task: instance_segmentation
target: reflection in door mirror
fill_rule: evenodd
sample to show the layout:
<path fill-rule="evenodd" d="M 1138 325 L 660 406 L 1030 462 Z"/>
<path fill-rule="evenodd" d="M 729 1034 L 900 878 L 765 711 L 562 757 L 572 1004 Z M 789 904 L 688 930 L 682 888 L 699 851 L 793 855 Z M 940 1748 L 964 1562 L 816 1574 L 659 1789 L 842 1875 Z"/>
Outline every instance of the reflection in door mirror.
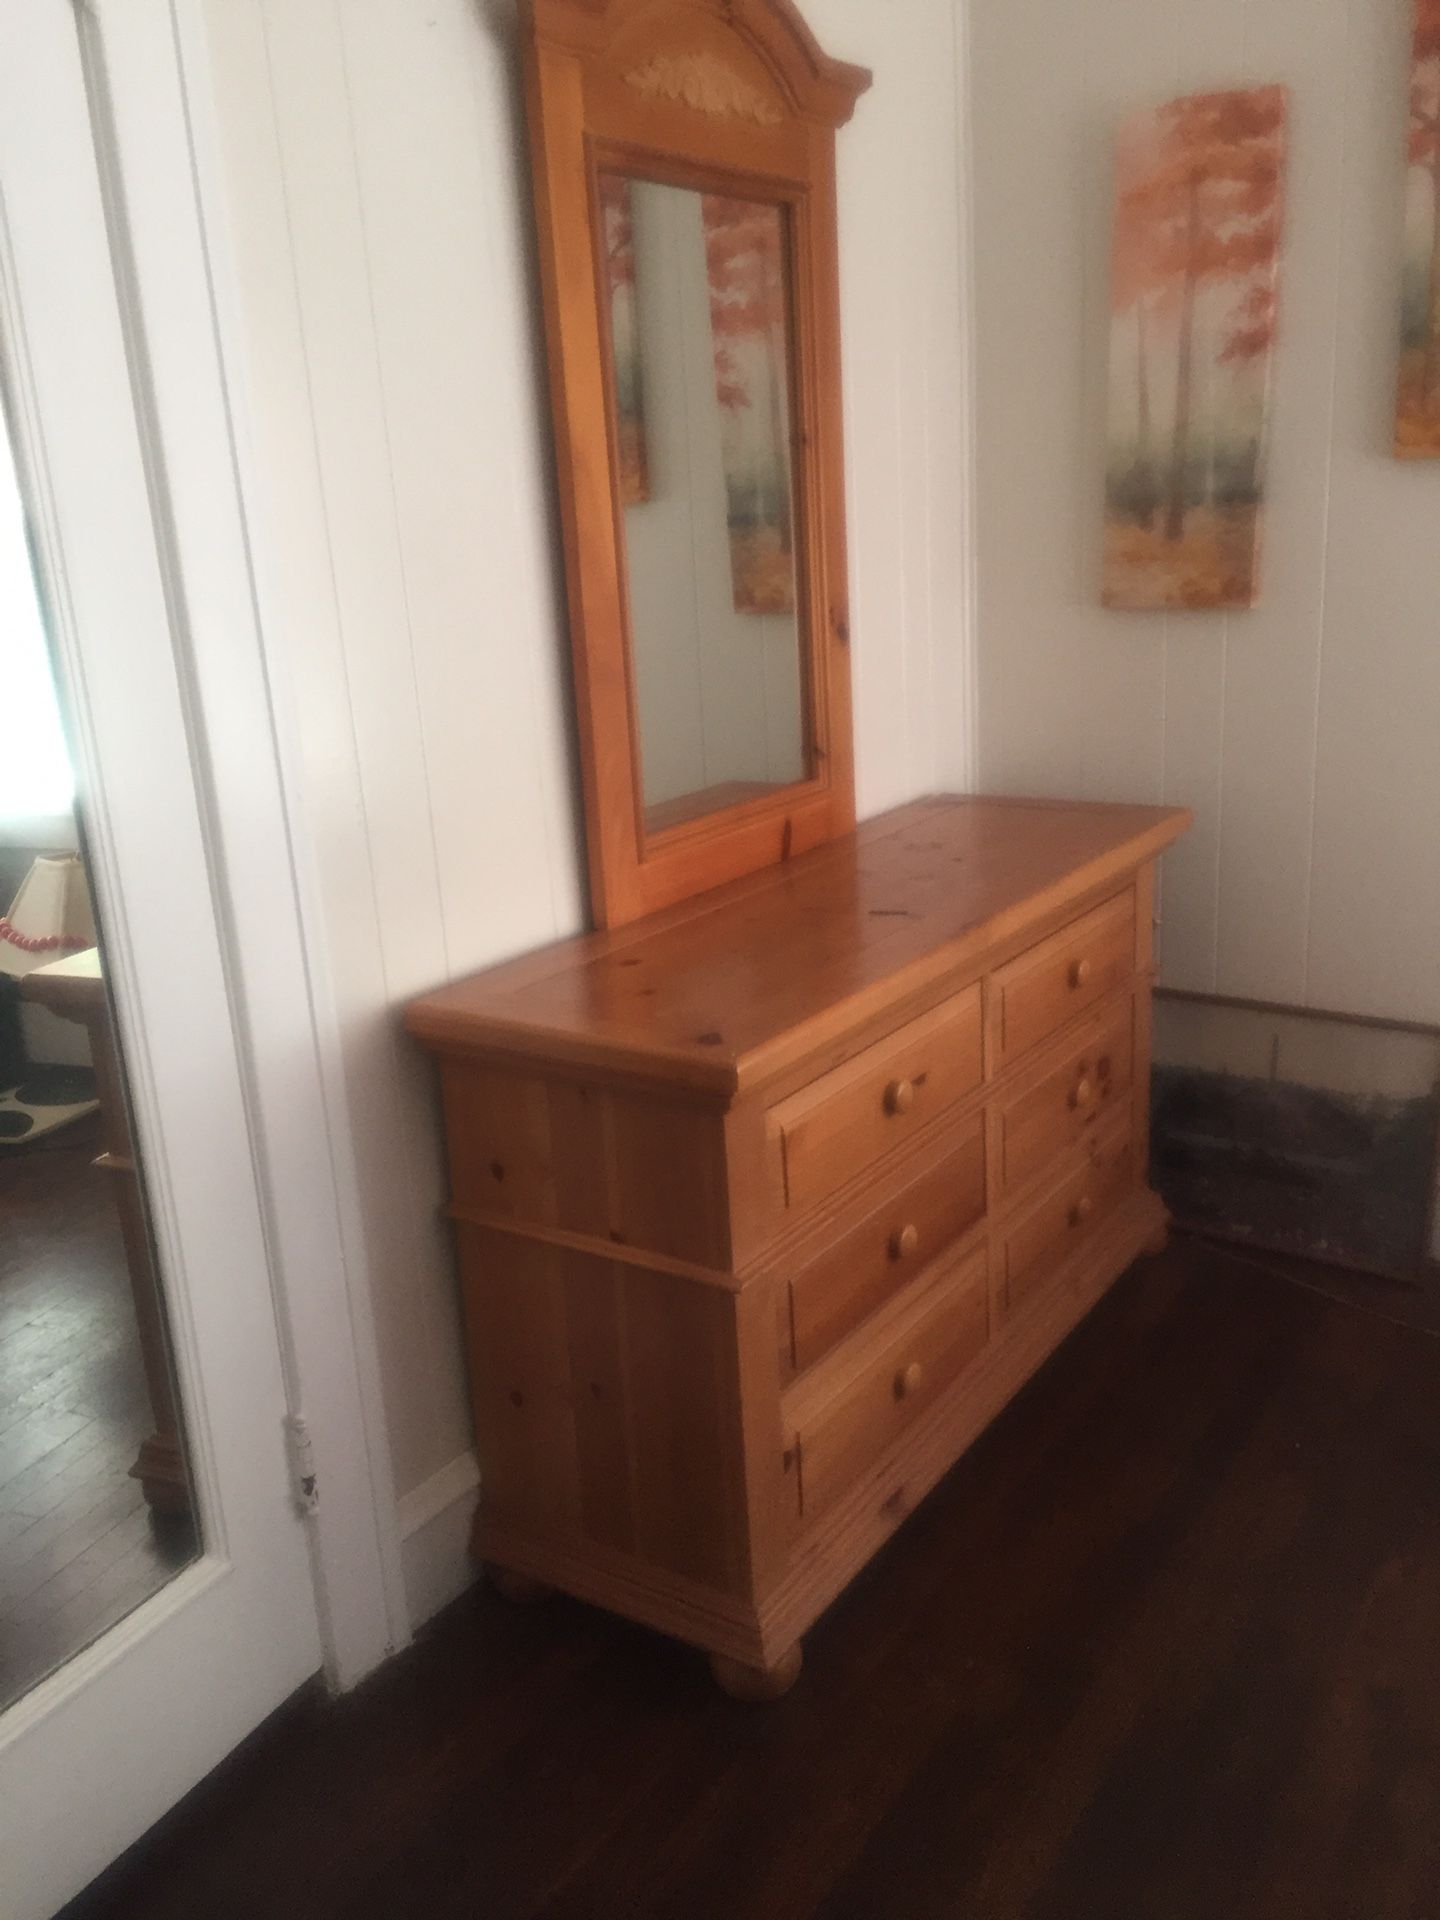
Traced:
<path fill-rule="evenodd" d="M 0 774 L 0 1388 L 0 1711 L 146 1599 L 199 1551 L 142 1178 L 131 1130 L 124 1074 L 73 807 L 74 789 L 27 544 L 24 512 L 8 440 L 0 433 L 0 706 L 8 733 Z"/>

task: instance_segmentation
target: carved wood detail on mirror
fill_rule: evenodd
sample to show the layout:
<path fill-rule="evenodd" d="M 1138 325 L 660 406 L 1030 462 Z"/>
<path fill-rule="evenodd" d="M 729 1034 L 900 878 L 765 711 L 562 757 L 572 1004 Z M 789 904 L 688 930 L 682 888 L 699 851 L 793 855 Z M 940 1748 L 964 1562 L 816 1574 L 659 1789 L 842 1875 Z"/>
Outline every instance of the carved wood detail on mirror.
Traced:
<path fill-rule="evenodd" d="M 594 920 L 616 926 L 830 840 L 854 827 L 839 367 L 833 140 L 870 75 L 825 57 L 788 0 L 530 0 L 525 33 L 528 96 Z"/>

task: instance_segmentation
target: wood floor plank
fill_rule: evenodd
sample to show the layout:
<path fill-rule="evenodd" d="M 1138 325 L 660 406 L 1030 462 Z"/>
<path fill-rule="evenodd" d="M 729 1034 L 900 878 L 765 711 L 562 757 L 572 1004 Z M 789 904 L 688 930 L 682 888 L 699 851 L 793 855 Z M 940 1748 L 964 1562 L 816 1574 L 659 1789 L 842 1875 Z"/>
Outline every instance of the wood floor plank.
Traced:
<path fill-rule="evenodd" d="M 100 1540 L 109 1539 L 115 1528 L 145 1517 L 136 1484 L 123 1475 L 99 1486 L 90 1482 L 13 1544 L 0 1563 L 0 1618 L 11 1613 L 58 1574 L 95 1549 Z"/>
<path fill-rule="evenodd" d="M 807 1640 L 805 1673 L 786 1700 L 748 1708 L 718 1694 L 697 1655 L 565 1600 L 520 1612 L 477 1590 L 354 1697 L 299 1707 L 249 1745 L 70 1911 L 66 1920 L 256 1920 L 398 1920 L 940 1920 L 1428 1920 L 1440 1907 L 1440 1342 L 1189 1242 L 1133 1270 L 943 1482 Z"/>

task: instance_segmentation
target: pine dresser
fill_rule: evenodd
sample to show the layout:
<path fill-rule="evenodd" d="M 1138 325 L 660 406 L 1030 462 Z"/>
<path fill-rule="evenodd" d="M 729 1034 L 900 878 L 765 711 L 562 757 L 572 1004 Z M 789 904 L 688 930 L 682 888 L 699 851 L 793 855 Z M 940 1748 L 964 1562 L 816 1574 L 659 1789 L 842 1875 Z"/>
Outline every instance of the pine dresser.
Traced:
<path fill-rule="evenodd" d="M 482 1483 L 473 1547 L 514 1597 L 556 1587 L 707 1649 L 719 1681 L 737 1693 L 773 1697 L 796 1677 L 803 1632 L 1122 1271 L 1164 1238 L 1165 1216 L 1146 1169 L 1155 858 L 1189 823 L 1184 810 L 943 796 L 906 806 L 814 851 L 615 930 L 574 938 L 428 995 L 408 1008 L 408 1028 L 438 1059 Z"/>

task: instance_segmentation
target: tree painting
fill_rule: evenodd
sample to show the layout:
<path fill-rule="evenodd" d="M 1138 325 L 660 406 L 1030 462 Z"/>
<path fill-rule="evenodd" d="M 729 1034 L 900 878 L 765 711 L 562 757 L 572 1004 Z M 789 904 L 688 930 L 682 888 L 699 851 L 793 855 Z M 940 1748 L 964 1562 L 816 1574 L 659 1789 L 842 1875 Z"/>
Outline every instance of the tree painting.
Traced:
<path fill-rule="evenodd" d="M 1415 0 L 1415 21 L 1410 72 L 1407 185 L 1402 296 L 1402 329 L 1395 450 L 1404 458 L 1440 458 L 1440 0 Z"/>
<path fill-rule="evenodd" d="M 788 330 L 782 216 L 778 207 L 707 193 L 702 200 L 716 397 L 719 402 L 734 606 L 743 613 L 790 613 L 795 606 L 787 365 Z"/>
<path fill-rule="evenodd" d="M 603 172 L 599 177 L 601 230 L 610 300 L 611 333 L 614 361 L 620 496 L 624 505 L 641 503 L 650 497 L 645 429 L 636 288 L 636 272 L 630 182 L 623 176 Z"/>
<path fill-rule="evenodd" d="M 1257 594 L 1266 412 L 1276 315 L 1277 267 L 1282 217 L 1286 95 L 1272 86 L 1185 97 L 1126 121 L 1118 141 L 1113 239 L 1103 602 L 1116 609 L 1250 607 Z"/>

